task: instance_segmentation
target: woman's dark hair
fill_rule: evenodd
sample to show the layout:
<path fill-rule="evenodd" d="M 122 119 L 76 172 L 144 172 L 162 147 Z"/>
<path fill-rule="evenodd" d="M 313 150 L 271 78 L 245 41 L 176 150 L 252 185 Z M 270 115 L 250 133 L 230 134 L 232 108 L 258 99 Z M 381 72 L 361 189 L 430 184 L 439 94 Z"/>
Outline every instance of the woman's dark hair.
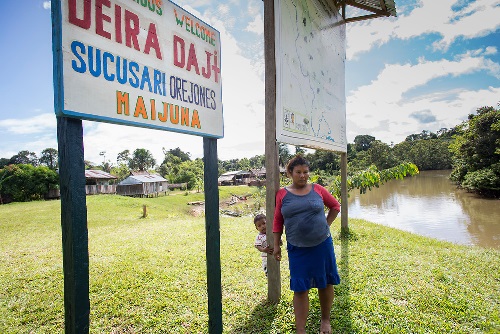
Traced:
<path fill-rule="evenodd" d="M 287 171 L 289 175 L 291 175 L 295 166 L 305 165 L 308 167 L 310 167 L 310 162 L 300 155 L 297 155 L 291 159 L 288 163 L 286 167 L 286 171 Z"/>

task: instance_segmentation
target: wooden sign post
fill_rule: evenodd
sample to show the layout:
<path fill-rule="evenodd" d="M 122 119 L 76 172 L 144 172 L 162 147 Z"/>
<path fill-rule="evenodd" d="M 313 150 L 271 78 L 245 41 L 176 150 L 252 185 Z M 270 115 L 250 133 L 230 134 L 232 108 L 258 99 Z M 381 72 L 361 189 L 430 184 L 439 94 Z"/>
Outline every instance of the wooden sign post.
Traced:
<path fill-rule="evenodd" d="M 81 120 L 62 117 L 57 117 L 57 129 L 59 160 L 59 169 L 61 204 L 61 218 L 63 253 L 64 289 L 65 324 L 65 333 L 88 333 L 90 308 L 89 293 L 89 264 L 87 218 L 85 183 L 85 174 L 83 144 L 83 132 Z"/>
<path fill-rule="evenodd" d="M 264 9 L 265 63 L 265 151 L 266 183 L 266 215 L 267 225 L 266 229 L 267 241 L 269 245 L 273 245 L 274 239 L 272 229 L 272 225 L 275 206 L 275 197 L 279 187 L 279 177 L 278 152 L 276 138 L 276 73 L 275 50 L 274 0 L 264 0 Z M 281 280 L 279 262 L 275 260 L 273 256 L 268 256 L 268 300 L 275 304 L 279 302 L 281 294 Z"/>
<path fill-rule="evenodd" d="M 222 303 L 221 280 L 220 247 L 219 199 L 218 182 L 217 140 L 212 138 L 203 138 L 204 150 L 204 180 L 205 202 L 206 251 L 208 302 L 209 324 L 209 334 L 218 334 L 222 333 Z"/>

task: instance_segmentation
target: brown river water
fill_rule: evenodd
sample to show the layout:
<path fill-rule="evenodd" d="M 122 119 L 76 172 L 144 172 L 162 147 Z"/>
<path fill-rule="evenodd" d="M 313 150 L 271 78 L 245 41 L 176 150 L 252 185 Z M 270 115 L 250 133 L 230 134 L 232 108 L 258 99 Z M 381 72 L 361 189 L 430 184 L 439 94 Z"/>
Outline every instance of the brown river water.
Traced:
<path fill-rule="evenodd" d="M 470 245 L 500 249 L 500 199 L 484 199 L 459 189 L 449 180 L 450 170 L 443 171 L 423 171 L 415 176 L 389 182 L 362 195 L 357 190 L 350 192 L 348 212 L 350 218 L 358 218 L 422 235 L 459 244 Z"/>

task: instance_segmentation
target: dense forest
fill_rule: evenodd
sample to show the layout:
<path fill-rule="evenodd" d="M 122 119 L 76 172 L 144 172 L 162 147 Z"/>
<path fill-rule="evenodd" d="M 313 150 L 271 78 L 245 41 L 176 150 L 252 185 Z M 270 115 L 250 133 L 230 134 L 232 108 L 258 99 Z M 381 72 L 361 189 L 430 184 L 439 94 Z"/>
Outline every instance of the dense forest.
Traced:
<path fill-rule="evenodd" d="M 397 144 L 386 144 L 369 135 L 357 135 L 353 143 L 347 144 L 348 174 L 353 180 L 353 187 L 363 190 L 384 181 L 384 175 L 392 175 L 396 178 L 411 171 L 426 170 L 452 169 L 451 179 L 460 187 L 484 196 L 500 198 L 500 110 L 493 107 L 480 107 L 475 114 L 470 114 L 467 120 L 451 129 L 443 128 L 435 133 L 425 130 L 420 133 L 407 136 L 405 140 Z M 42 198 L 48 190 L 58 187 L 58 151 L 52 147 L 42 150 L 40 157 L 33 152 L 23 151 L 9 158 L 0 158 L 0 198 L 7 196 L 16 201 L 24 201 Z M 187 183 L 190 189 L 203 187 L 203 159 L 191 159 L 190 154 L 179 149 L 163 149 L 164 158 L 161 162 L 156 161 L 150 151 L 144 148 L 138 148 L 133 151 L 125 150 L 118 154 L 115 163 L 105 159 L 99 166 L 85 160 L 86 168 L 103 170 L 117 177 L 118 182 L 127 177 L 132 170 L 148 171 L 160 174 L 171 183 Z M 339 182 L 340 164 L 340 154 L 323 150 L 305 150 L 299 146 L 291 150 L 289 145 L 279 143 L 279 161 L 282 166 L 295 154 L 302 154 L 310 161 L 313 180 L 329 187 Z M 265 156 L 263 154 L 248 158 L 225 160 L 219 160 L 219 175 L 229 171 L 257 169 L 263 168 L 265 164 Z M 363 178 L 371 180 L 371 175 L 378 175 L 375 181 L 365 182 Z"/>

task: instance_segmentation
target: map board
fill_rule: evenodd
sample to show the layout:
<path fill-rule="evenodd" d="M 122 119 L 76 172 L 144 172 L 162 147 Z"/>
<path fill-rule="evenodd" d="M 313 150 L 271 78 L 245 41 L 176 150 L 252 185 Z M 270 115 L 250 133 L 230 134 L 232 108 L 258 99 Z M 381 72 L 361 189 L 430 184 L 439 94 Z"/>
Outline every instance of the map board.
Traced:
<path fill-rule="evenodd" d="M 346 133 L 345 88 L 345 24 L 335 8 L 325 0 L 275 0 L 276 54 L 276 138 L 279 142 L 346 153 L 347 147 Z"/>
<path fill-rule="evenodd" d="M 219 32 L 210 26 L 171 2 L 163 0 L 61 0 L 52 2 L 58 15 L 53 18 L 54 81 L 56 104 L 60 103 L 60 108 L 56 108 L 56 115 L 98 121 L 179 132 L 215 138 L 223 138 L 222 89 L 220 67 L 221 49 Z"/>

